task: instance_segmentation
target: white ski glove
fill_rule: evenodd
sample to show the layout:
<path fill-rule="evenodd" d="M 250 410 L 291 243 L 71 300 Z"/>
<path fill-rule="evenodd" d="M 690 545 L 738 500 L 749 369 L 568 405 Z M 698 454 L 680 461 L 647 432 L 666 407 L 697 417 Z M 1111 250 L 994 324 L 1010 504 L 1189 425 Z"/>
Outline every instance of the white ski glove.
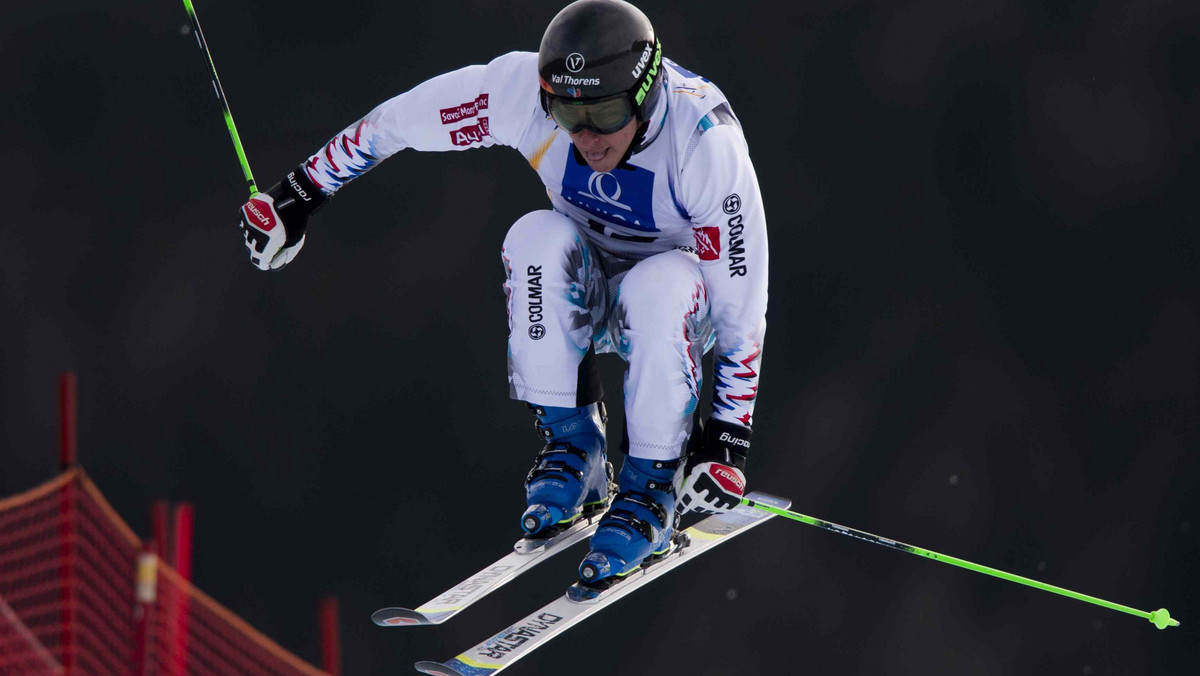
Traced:
<path fill-rule="evenodd" d="M 298 254 L 304 243 L 307 218 L 329 199 L 309 180 L 301 167 L 265 192 L 256 193 L 241 207 L 239 227 L 243 230 L 246 247 L 249 251 L 252 264 L 262 270 L 281 270 Z"/>
<path fill-rule="evenodd" d="M 304 240 L 303 235 L 292 244 L 288 244 L 288 231 L 275 207 L 275 200 L 268 193 L 255 193 L 242 207 L 240 225 L 244 233 L 245 244 L 250 253 L 251 263 L 262 270 L 278 270 L 290 262 L 303 246 Z"/>
<path fill-rule="evenodd" d="M 750 445 L 751 430 L 738 425 L 710 419 L 705 426 L 703 441 L 695 451 L 688 456 L 684 471 L 685 478 L 680 493 L 680 514 L 693 513 L 722 513 L 731 510 L 739 505 L 745 492 L 746 478 L 744 470 Z"/>

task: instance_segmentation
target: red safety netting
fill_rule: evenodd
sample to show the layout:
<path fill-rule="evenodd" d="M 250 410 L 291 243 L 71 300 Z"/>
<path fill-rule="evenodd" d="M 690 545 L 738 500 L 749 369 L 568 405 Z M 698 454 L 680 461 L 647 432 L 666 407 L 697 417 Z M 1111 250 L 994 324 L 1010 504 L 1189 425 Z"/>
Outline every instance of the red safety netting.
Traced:
<path fill-rule="evenodd" d="M 0 597 L 0 674 L 7 676 L 39 676 L 43 675 L 62 676 L 64 672 L 63 668 L 39 642 L 5 601 Z"/>
<path fill-rule="evenodd" d="M 292 675 L 321 676 L 325 673 L 292 655 L 194 587 L 158 558 L 143 552 L 143 545 L 80 469 L 73 469 L 30 491 L 0 501 L 0 676 L 23 674 L 102 675 L 141 676 L 148 674 Z"/>
<path fill-rule="evenodd" d="M 283 676 L 317 676 L 324 673 L 288 652 L 180 577 L 178 573 L 169 567 L 161 566 L 157 572 L 158 596 L 150 622 L 153 647 L 151 653 L 156 673 L 180 673 L 221 676 L 228 674 L 269 674 Z"/>

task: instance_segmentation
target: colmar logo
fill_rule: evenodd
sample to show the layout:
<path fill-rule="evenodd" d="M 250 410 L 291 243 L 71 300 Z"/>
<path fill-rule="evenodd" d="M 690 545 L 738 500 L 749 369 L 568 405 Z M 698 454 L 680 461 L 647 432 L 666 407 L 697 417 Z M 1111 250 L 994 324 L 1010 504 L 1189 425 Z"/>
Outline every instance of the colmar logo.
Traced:
<path fill-rule="evenodd" d="M 744 227 L 743 216 L 739 214 L 734 216 L 728 220 L 729 232 L 729 263 L 730 277 L 741 276 L 746 276 L 747 268 L 744 263 L 746 259 L 746 252 L 743 235 Z"/>
<path fill-rule="evenodd" d="M 265 232 L 272 231 L 276 224 L 275 220 L 271 215 L 271 210 L 269 205 L 264 201 L 257 199 L 251 199 L 245 205 L 244 212 L 248 218 L 256 228 Z"/>
<path fill-rule="evenodd" d="M 697 253 L 700 259 L 706 261 L 714 261 L 719 259 L 720 255 L 720 230 L 716 227 L 700 227 L 698 228 L 693 228 L 696 244 Z"/>
<path fill-rule="evenodd" d="M 530 323 L 537 323 L 543 321 L 542 265 L 531 265 L 527 267 L 528 283 L 528 318 Z"/>
<path fill-rule="evenodd" d="M 714 478 L 722 488 L 729 492 L 741 495 L 744 491 L 744 481 L 734 469 L 721 465 L 714 465 L 710 472 Z"/>

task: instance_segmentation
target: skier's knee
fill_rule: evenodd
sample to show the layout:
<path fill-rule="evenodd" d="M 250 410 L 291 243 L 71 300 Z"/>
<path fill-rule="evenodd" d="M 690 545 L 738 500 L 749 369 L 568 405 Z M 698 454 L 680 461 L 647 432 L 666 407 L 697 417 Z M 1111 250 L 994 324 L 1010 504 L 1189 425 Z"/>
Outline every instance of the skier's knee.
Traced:
<path fill-rule="evenodd" d="M 704 285 L 694 258 L 680 252 L 667 252 L 649 258 L 636 264 L 622 281 L 619 295 L 629 327 L 640 332 L 671 333 L 682 331 L 687 316 L 702 311 L 706 304 Z"/>
<path fill-rule="evenodd" d="M 505 238 L 503 247 L 507 257 L 519 251 L 532 253 L 536 258 L 545 253 L 566 251 L 579 244 L 579 232 L 571 220 L 554 211 L 546 210 L 539 210 L 524 215 L 511 226 Z"/>

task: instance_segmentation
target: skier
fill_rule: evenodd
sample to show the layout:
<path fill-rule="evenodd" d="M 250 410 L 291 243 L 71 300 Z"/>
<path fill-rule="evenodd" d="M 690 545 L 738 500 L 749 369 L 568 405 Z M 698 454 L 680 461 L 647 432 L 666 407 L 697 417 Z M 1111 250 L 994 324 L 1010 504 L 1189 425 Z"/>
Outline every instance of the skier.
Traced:
<path fill-rule="evenodd" d="M 545 443 L 525 481 L 527 508 L 520 521 L 527 538 L 543 538 L 607 507 L 579 570 L 582 583 L 605 586 L 669 551 L 678 513 L 727 511 L 738 505 L 743 494 L 765 324 L 768 258 L 764 207 L 739 121 L 717 85 L 663 57 L 661 42 L 645 14 L 623 0 L 577 0 L 557 14 L 546 29 L 538 53 L 514 52 L 433 78 L 377 106 L 264 193 L 257 193 L 241 208 L 241 225 L 253 265 L 275 271 L 288 264 L 304 246 L 306 220 L 343 186 L 399 150 L 442 151 L 505 145 L 520 151 L 545 184 L 552 208 L 530 212 L 511 225 L 502 247 L 509 322 L 508 351 L 510 396 L 529 405 Z M 595 355 L 615 351 L 627 362 L 624 384 L 626 456 L 611 496 L 604 411 Z M 706 425 L 692 424 L 702 385 L 701 357 L 715 345 L 713 409 Z"/>

